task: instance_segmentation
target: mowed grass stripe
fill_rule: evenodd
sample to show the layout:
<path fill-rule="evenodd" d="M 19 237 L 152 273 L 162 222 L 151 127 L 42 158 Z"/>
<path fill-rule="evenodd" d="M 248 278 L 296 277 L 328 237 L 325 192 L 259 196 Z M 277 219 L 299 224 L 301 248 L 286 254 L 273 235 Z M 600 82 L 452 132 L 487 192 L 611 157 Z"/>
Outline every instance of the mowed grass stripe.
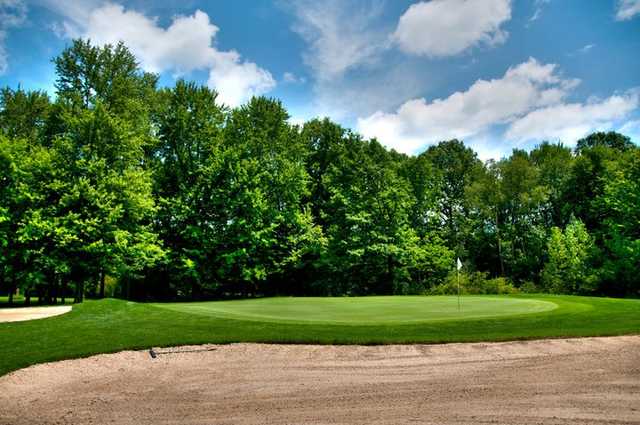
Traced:
<path fill-rule="evenodd" d="M 402 324 L 398 323 L 356 325 L 332 324 L 307 322 L 239 320 L 207 314 L 193 314 L 148 304 L 109 299 L 98 301 L 88 301 L 74 307 L 72 312 L 56 317 L 32 321 L 0 324 L 0 375 L 32 364 L 124 350 L 191 344 L 240 342 L 338 344 L 444 343 L 449 342 L 497 341 L 521 339 L 640 334 L 640 300 L 541 295 L 517 295 L 497 298 L 546 301 L 558 305 L 555 309 L 536 313 L 480 318 L 455 319 Z M 351 298 L 349 302 L 360 302 L 361 298 Z"/>
<path fill-rule="evenodd" d="M 206 302 L 156 304 L 156 306 L 180 312 L 255 321 L 298 323 L 312 323 L 354 325 L 410 324 L 433 321 L 454 320 L 464 320 L 512 315 L 537 313 L 554 309 L 558 307 L 555 303 L 543 300 L 486 296 L 463 296 L 460 300 L 460 309 L 458 309 L 458 298 L 454 296 L 398 296 L 392 297 L 378 296 L 368 297 L 290 297 Z"/>

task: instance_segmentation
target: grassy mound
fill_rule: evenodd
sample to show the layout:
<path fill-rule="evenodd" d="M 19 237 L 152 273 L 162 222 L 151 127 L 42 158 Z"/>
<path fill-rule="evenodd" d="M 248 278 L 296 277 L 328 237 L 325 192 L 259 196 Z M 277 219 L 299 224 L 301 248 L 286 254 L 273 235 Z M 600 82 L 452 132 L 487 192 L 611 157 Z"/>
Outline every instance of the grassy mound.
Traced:
<path fill-rule="evenodd" d="M 455 297 L 374 297 L 330 299 L 307 298 L 301 299 L 282 298 L 214 303 L 194 303 L 155 305 L 114 300 L 90 301 L 74 306 L 73 311 L 64 315 L 41 320 L 0 324 L 0 375 L 32 364 L 130 349 L 189 344 L 244 342 L 365 344 L 466 342 L 541 338 L 633 334 L 640 333 L 640 300 L 541 295 L 462 297 L 462 312 L 458 316 Z M 287 310 L 277 306 L 282 302 L 292 303 Z M 510 310 L 509 315 L 500 315 L 502 308 Z M 435 308 L 439 303 L 442 310 L 436 314 Z M 361 307 L 366 312 L 357 313 Z"/>

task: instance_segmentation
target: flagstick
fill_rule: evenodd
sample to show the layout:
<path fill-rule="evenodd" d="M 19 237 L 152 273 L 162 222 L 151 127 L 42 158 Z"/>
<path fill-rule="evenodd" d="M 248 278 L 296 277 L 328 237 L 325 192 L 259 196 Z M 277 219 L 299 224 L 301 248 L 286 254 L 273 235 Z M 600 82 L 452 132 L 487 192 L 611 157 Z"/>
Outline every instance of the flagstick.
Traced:
<path fill-rule="evenodd" d="M 459 275 L 459 269 L 457 269 L 457 289 L 458 295 L 457 299 L 458 303 L 458 311 L 460 311 L 460 292 Z"/>

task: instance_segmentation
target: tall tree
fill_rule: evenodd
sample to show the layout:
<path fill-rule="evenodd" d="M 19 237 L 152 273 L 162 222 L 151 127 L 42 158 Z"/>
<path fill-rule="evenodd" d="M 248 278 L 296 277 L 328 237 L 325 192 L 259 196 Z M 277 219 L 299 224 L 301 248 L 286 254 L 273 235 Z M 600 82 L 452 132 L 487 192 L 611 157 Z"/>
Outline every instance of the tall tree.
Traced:
<path fill-rule="evenodd" d="M 603 225 L 603 243 L 605 252 L 602 277 L 603 279 L 601 291 L 606 294 L 619 296 L 624 295 L 636 297 L 640 295 L 640 276 L 639 272 L 640 262 L 640 150 L 636 149 L 623 157 L 618 165 L 606 179 L 602 197 L 595 201 L 601 216 L 605 217 Z"/>
<path fill-rule="evenodd" d="M 216 248 L 220 282 L 225 282 L 227 291 L 249 293 L 279 292 L 278 282 L 286 282 L 292 270 L 306 265 L 307 256 L 317 252 L 323 244 L 321 229 L 315 225 L 310 210 L 302 206 L 302 202 L 308 195 L 308 175 L 305 168 L 306 148 L 296 128 L 289 125 L 287 121 L 289 117 L 280 102 L 265 98 L 254 98 L 247 104 L 233 111 L 225 128 L 223 152 L 212 176 L 212 201 L 218 212 L 218 240 Z"/>
<path fill-rule="evenodd" d="M 465 236 L 469 232 L 468 209 L 465 194 L 465 189 L 474 179 L 482 165 L 475 152 L 458 140 L 449 140 L 428 148 L 425 154 L 440 175 L 442 192 L 439 197 L 439 210 L 442 226 L 445 230 L 444 237 L 450 247 L 455 251 L 458 256 L 464 257 L 465 251 Z"/>
<path fill-rule="evenodd" d="M 156 211 L 151 190 L 151 175 L 145 168 L 145 151 L 156 142 L 151 129 L 151 97 L 155 90 L 155 77 L 140 71 L 133 55 L 122 45 L 91 46 L 88 41 L 77 40 L 54 60 L 57 74 L 57 105 L 53 119 L 58 130 L 52 145 L 58 159 L 58 168 L 65 171 L 59 181 L 58 219 L 69 234 L 58 243 L 68 254 L 78 259 L 71 266 L 70 277 L 77 285 L 77 300 L 82 300 L 85 281 L 98 286 L 99 295 L 104 296 L 104 280 L 107 272 L 123 277 L 157 261 L 164 254 L 150 225 Z"/>
<path fill-rule="evenodd" d="M 218 185 L 211 173 L 217 173 L 221 152 L 223 126 L 227 117 L 227 112 L 217 101 L 217 93 L 205 87 L 179 80 L 174 88 L 162 90 L 159 96 L 159 107 L 155 118 L 160 141 L 150 159 L 154 163 L 155 177 L 155 191 L 160 206 L 156 228 L 169 250 L 168 262 L 163 267 L 162 279 L 154 281 L 157 286 L 168 280 L 173 284 L 168 296 L 174 296 L 179 292 L 188 292 L 196 298 L 202 289 L 217 284 L 216 263 L 211 257 L 217 255 L 213 251 L 218 235 L 219 212 L 211 200 L 212 185 Z"/>

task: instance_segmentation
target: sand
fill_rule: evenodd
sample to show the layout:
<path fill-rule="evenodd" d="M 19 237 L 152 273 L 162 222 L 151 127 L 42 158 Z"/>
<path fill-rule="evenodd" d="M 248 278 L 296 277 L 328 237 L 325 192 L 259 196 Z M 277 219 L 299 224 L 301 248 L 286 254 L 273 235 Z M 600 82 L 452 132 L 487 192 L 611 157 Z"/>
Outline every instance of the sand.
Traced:
<path fill-rule="evenodd" d="M 0 309 L 0 322 L 12 322 L 46 318 L 49 317 L 63 314 L 71 311 L 72 306 L 63 306 L 34 307 L 4 308 Z"/>
<path fill-rule="evenodd" d="M 640 424 L 640 336 L 544 340 L 521 342 L 432 345 L 340 346 L 234 344 L 163 349 L 155 360 L 145 351 L 130 351 L 34 366 L 0 377 L 0 424 L 11 424 L 391 424 L 417 423 L 430 424 Z"/>

